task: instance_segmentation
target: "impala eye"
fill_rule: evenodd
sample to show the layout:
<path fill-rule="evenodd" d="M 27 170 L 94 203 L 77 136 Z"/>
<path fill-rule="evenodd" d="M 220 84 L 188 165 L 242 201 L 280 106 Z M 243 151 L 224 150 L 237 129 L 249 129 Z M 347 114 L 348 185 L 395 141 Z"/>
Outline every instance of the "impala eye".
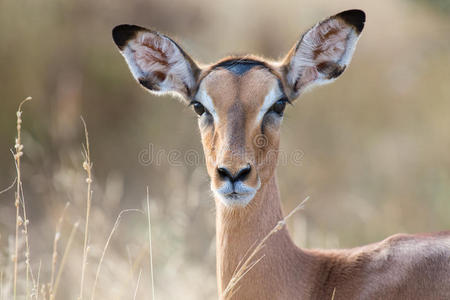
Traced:
<path fill-rule="evenodd" d="M 206 111 L 205 107 L 199 102 L 198 101 L 194 101 L 190 103 L 192 104 L 190 105 L 192 105 L 194 110 L 199 116 L 203 115 Z"/>
<path fill-rule="evenodd" d="M 289 100 L 287 98 L 283 98 L 274 103 L 272 106 L 268 111 L 269 112 L 273 112 L 279 115 L 280 116 L 282 116 L 286 106 L 286 104 Z"/>

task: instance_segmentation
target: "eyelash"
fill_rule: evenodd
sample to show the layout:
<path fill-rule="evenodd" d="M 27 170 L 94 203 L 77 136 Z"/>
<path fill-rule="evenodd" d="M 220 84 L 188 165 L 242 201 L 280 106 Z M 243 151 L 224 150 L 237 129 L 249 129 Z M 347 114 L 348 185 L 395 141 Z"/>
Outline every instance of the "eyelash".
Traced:
<path fill-rule="evenodd" d="M 289 100 L 288 98 L 282 98 L 278 100 L 268 109 L 267 114 L 270 113 L 276 113 L 279 117 L 283 116 L 286 104 L 286 103 L 291 104 L 292 104 Z"/>
<path fill-rule="evenodd" d="M 198 101 L 193 100 L 193 101 L 190 102 L 189 106 L 193 106 L 193 110 L 197 113 L 199 117 L 206 113 L 209 114 L 210 114 L 208 110 L 205 108 L 203 104 L 202 104 Z"/>
<path fill-rule="evenodd" d="M 286 104 L 287 103 L 292 104 L 289 99 L 285 97 L 278 100 L 270 107 L 266 114 L 271 113 L 275 113 L 281 117 L 282 116 L 283 116 Z M 210 114 L 208 110 L 198 101 L 194 100 L 189 103 L 189 106 L 193 106 L 193 110 L 199 115 L 197 116 L 201 116 L 206 113 Z"/>

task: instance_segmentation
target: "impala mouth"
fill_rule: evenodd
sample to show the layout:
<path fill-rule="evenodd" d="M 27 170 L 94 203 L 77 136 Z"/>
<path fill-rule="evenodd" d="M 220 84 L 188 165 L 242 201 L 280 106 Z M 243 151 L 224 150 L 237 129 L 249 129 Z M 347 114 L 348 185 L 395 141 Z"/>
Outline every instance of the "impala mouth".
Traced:
<path fill-rule="evenodd" d="M 242 194 L 240 194 L 236 192 L 233 192 L 224 196 L 228 197 L 226 198 L 237 198 Z"/>
<path fill-rule="evenodd" d="M 236 206 L 245 207 L 253 198 L 256 193 L 256 191 L 249 193 L 238 193 L 234 192 L 226 194 L 223 194 L 215 190 L 214 189 L 214 193 L 220 200 L 225 206 Z"/>
<path fill-rule="evenodd" d="M 254 197 L 260 186 L 260 184 L 258 184 L 257 188 L 250 187 L 239 181 L 240 182 L 231 183 L 230 181 L 226 181 L 221 187 L 217 189 L 211 186 L 213 192 L 220 200 L 225 206 L 230 206 L 230 207 L 234 206 L 245 207 Z"/>

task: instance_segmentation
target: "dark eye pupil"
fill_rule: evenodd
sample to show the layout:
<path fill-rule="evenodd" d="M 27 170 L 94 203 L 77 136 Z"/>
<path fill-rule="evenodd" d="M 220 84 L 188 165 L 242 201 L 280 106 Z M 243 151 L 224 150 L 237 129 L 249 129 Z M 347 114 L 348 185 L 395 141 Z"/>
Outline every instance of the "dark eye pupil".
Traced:
<path fill-rule="evenodd" d="M 282 100 L 279 100 L 273 105 L 271 110 L 280 115 L 282 115 L 284 111 L 286 105 L 286 101 Z"/>
<path fill-rule="evenodd" d="M 195 102 L 193 105 L 194 110 L 198 115 L 202 115 L 205 111 L 205 110 L 204 106 L 200 103 L 199 102 Z"/>

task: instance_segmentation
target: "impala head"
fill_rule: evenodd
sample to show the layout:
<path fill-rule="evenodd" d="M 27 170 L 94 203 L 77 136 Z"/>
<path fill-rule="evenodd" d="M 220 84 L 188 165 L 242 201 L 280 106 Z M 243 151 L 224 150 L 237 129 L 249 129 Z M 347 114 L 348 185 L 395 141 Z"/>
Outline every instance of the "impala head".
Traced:
<path fill-rule="evenodd" d="M 171 93 L 178 94 L 197 114 L 212 190 L 217 197 L 225 206 L 246 206 L 254 197 L 262 185 L 272 177 L 276 166 L 279 143 L 280 127 L 286 105 L 292 102 L 307 88 L 333 81 L 344 71 L 350 61 L 356 44 L 365 22 L 365 13 L 359 10 L 350 10 L 335 15 L 317 24 L 304 34 L 281 62 L 272 62 L 251 56 L 228 58 L 212 65 L 202 66 L 195 63 L 172 39 L 158 32 L 133 25 L 121 25 L 114 28 L 113 39 L 127 62 L 135 79 L 150 92 L 158 94 Z"/>

